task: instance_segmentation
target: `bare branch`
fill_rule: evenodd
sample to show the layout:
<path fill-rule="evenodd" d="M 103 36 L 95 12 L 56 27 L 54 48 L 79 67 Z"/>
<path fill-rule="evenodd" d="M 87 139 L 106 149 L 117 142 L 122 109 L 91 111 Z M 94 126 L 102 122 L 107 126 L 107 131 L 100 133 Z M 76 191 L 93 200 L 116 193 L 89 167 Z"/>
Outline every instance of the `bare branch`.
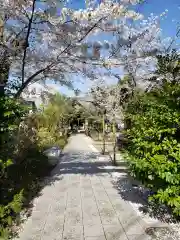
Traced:
<path fill-rule="evenodd" d="M 33 0 L 32 9 L 31 16 L 29 20 L 28 28 L 26 37 L 25 42 L 24 51 L 22 63 L 22 84 L 24 83 L 25 71 L 25 64 L 26 64 L 25 60 L 26 60 L 27 49 L 29 46 L 29 42 L 28 44 L 31 28 L 33 19 L 35 8 L 36 0 Z"/>

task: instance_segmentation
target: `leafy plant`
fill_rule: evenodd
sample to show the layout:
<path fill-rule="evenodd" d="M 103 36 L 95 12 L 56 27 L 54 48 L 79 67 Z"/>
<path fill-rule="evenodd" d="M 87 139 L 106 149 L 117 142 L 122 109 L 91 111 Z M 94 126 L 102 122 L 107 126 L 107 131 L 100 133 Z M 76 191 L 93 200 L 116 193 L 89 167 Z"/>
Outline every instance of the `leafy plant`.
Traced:
<path fill-rule="evenodd" d="M 48 175 L 52 167 L 49 165 L 48 158 L 42 154 L 42 150 L 50 145 L 58 144 L 62 147 L 66 144 L 67 138 L 65 135 L 61 136 L 57 130 L 59 129 L 58 121 L 53 122 L 49 112 L 43 111 L 40 113 L 34 113 L 29 115 L 27 111 L 29 109 L 20 102 L 7 97 L 5 97 L 0 99 L 1 121 L 0 123 L 1 127 L 1 133 L 0 138 L 1 142 L 0 151 L 1 156 L 0 165 L 0 191 L 1 196 L 0 203 L 0 238 L 5 239 L 9 239 L 12 234 L 12 226 L 20 221 L 20 213 L 29 203 L 32 199 L 40 190 L 39 182 L 44 176 Z M 61 109 L 58 109 L 58 113 L 62 114 Z M 65 110 L 64 108 L 63 116 L 65 116 Z M 44 123 L 46 127 L 42 127 Z M 56 120 L 58 120 L 57 116 Z"/>
<path fill-rule="evenodd" d="M 179 98 L 180 94 L 180 84 L 172 82 L 165 81 L 162 87 L 155 88 L 148 93 L 136 93 L 136 96 L 129 103 L 126 112 L 126 118 L 130 123 L 126 132 L 129 139 L 129 145 L 128 149 L 129 153 L 129 161 L 133 175 L 144 183 L 147 187 L 151 188 L 154 193 L 151 199 L 153 199 L 167 205 L 173 209 L 174 214 L 180 215 L 180 134 L 180 102 Z"/>
<path fill-rule="evenodd" d="M 0 205 L 0 235 L 2 238 L 3 239 L 9 239 L 10 233 L 10 227 L 11 229 L 13 222 L 14 224 L 15 218 L 17 221 L 17 215 L 22 211 L 23 201 L 24 201 L 23 190 L 21 190 L 20 193 L 19 193 L 14 196 L 12 201 L 5 206 L 4 205 Z"/>

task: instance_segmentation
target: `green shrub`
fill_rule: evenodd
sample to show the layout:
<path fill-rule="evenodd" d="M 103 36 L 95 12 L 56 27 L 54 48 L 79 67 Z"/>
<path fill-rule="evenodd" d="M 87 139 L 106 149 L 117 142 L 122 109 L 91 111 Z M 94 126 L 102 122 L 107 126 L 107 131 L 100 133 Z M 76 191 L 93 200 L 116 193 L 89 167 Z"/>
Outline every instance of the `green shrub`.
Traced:
<path fill-rule="evenodd" d="M 40 128 L 39 127 L 38 134 L 38 145 L 41 149 L 45 149 L 44 148 L 52 146 L 56 140 L 55 136 L 46 128 L 42 128 L 44 127 Z"/>
<path fill-rule="evenodd" d="M 30 115 L 26 115 L 27 111 L 20 103 L 12 99 L 3 98 L 0 99 L 1 119 L 1 132 L 0 139 L 1 143 L 0 150 L 1 158 L 6 159 L 10 158 L 13 160 L 0 160 L 0 196 L 1 194 L 0 203 L 0 238 L 7 239 L 11 236 L 12 225 L 19 221 L 20 212 L 32 199 L 39 191 L 39 181 L 51 171 L 47 157 L 43 156 L 37 144 L 37 121 L 36 114 Z"/>
<path fill-rule="evenodd" d="M 39 129 L 37 134 L 38 136 L 38 147 L 42 150 L 47 149 L 49 147 L 53 147 L 51 146 L 56 145 L 62 148 L 64 147 L 67 142 L 67 135 L 64 135 L 60 136 L 60 133 L 52 131 L 50 131 L 46 128 L 42 128 L 44 127 L 40 128 Z"/>
<path fill-rule="evenodd" d="M 9 152 L 13 152 L 14 150 L 14 140 L 16 137 L 20 122 L 22 121 L 23 116 L 27 113 L 27 109 L 22 106 L 19 102 L 9 98 L 5 97 L 1 97 L 0 100 L 0 148 L 1 158 L 6 159 L 10 158 L 9 157 Z"/>
<path fill-rule="evenodd" d="M 179 100 L 180 92 L 180 84 L 172 84 L 165 81 L 163 87 L 155 89 L 149 93 L 137 94 L 128 105 L 126 112 L 126 120 L 130 123 L 127 132 L 129 140 L 129 145 L 128 149 L 129 153 L 129 161 L 132 172 L 135 177 L 139 179 L 148 187 L 153 190 L 153 199 L 172 208 L 174 213 L 175 214 L 180 216 L 180 98 Z"/>
<path fill-rule="evenodd" d="M 9 239 L 12 235 L 12 226 L 20 221 L 20 213 L 31 201 L 38 193 L 41 188 L 39 183 L 43 178 L 43 177 L 48 175 L 52 168 L 49 164 L 48 158 L 43 155 L 42 151 L 47 148 L 53 145 L 57 145 L 63 148 L 67 141 L 67 136 L 66 131 L 62 128 L 64 134 L 60 137 L 60 129 L 58 119 L 59 114 L 61 114 L 61 111 L 56 103 L 56 108 L 52 108 L 57 112 L 55 122 L 53 119 L 51 108 L 47 111 L 39 113 L 27 114 L 27 108 L 21 105 L 18 101 L 5 97 L 0 99 L 0 113 L 1 117 L 0 128 L 0 153 L 2 159 L 13 159 L 11 160 L 0 160 L 0 196 L 1 194 L 0 203 L 0 239 Z"/>
<path fill-rule="evenodd" d="M 39 150 L 34 148 L 30 150 L 24 159 L 21 159 L 21 162 L 12 164 L 7 167 L 4 171 L 3 176 L 1 173 L 1 193 L 0 210 L 1 214 L 0 219 L 0 223 L 1 227 L 0 236 L 6 238 L 3 236 L 9 234 L 11 237 L 11 225 L 19 221 L 19 215 L 20 213 L 38 193 L 40 189 L 39 181 L 45 176 L 47 176 L 52 168 L 49 164 L 47 157 L 43 156 Z"/>
<path fill-rule="evenodd" d="M 19 194 L 14 195 L 13 200 L 6 205 L 1 205 L 0 203 L 0 235 L 2 239 L 9 239 L 10 235 L 11 237 L 10 231 L 11 233 L 11 228 L 14 222 L 17 221 L 17 218 L 22 210 L 22 208 L 24 200 L 23 194 L 23 190 L 21 190 Z"/>
<path fill-rule="evenodd" d="M 56 143 L 62 150 L 64 147 L 67 143 L 67 137 L 65 136 L 56 141 Z"/>

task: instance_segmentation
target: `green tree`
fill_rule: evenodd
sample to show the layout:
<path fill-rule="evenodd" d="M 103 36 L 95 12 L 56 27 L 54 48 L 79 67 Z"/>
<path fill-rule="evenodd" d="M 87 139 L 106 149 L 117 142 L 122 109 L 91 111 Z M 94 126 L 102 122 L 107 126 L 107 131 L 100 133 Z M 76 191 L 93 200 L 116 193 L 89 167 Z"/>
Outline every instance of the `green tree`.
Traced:
<path fill-rule="evenodd" d="M 125 113 L 126 119 L 130 124 L 128 124 L 127 134 L 129 141 L 128 151 L 129 153 L 129 161 L 132 172 L 135 177 L 139 179 L 148 187 L 153 191 L 153 196 L 151 199 L 164 204 L 172 208 L 175 215 L 180 215 L 180 136 L 180 84 L 177 77 L 173 74 L 171 75 L 172 70 L 171 66 L 174 64 L 168 59 L 173 59 L 174 53 L 173 51 L 171 56 L 158 56 L 158 67 L 156 72 L 161 76 L 163 81 L 159 84 L 155 86 L 148 92 L 136 91 L 135 95 L 128 103 Z M 177 66 L 173 71 L 179 71 Z M 165 66 L 165 61 L 170 64 Z M 167 75 L 167 71 L 169 71 L 170 75 Z"/>

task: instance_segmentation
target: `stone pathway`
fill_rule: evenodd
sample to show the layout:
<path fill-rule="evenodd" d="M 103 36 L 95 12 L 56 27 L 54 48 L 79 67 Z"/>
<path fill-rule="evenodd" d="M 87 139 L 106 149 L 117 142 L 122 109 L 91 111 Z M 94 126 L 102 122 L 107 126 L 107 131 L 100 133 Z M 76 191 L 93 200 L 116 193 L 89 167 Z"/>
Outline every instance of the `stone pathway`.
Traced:
<path fill-rule="evenodd" d="M 61 162 L 57 166 L 52 173 L 52 177 L 46 181 L 46 185 L 42 191 L 41 195 L 35 199 L 32 214 L 25 223 L 19 236 L 21 240 L 80 240 L 147 240 L 151 239 L 145 232 L 145 226 L 143 222 L 131 205 L 121 197 L 118 191 L 114 186 L 112 180 L 112 173 L 118 172 L 110 164 L 106 157 L 101 156 L 93 146 L 85 135 L 81 134 L 71 137 L 69 142 L 64 151 L 64 155 Z M 125 175 L 123 168 L 119 172 L 123 179 Z"/>

